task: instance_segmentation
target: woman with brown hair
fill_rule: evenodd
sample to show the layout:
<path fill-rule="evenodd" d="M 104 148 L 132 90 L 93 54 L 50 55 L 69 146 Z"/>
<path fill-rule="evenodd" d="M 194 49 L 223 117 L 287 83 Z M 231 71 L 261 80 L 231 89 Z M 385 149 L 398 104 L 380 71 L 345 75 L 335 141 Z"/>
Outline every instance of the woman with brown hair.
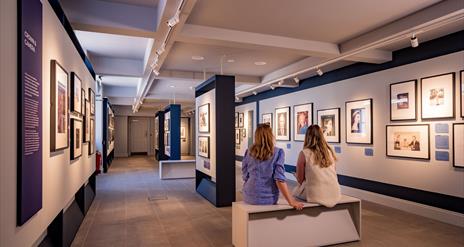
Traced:
<path fill-rule="evenodd" d="M 310 202 L 320 204 L 328 207 L 332 207 L 336 205 L 340 199 L 341 196 L 340 189 L 335 168 L 336 157 L 331 147 L 327 144 L 321 128 L 317 125 L 311 125 L 306 132 L 303 150 L 299 154 L 297 165 L 297 171 L 296 175 L 299 186 L 295 189 L 294 194 L 297 198 Z"/>
<path fill-rule="evenodd" d="M 283 150 L 274 146 L 274 138 L 271 127 L 266 124 L 259 124 L 255 133 L 255 143 L 246 151 L 245 156 L 242 162 L 242 177 L 244 181 L 243 192 L 244 201 L 249 204 L 264 205 L 276 204 L 279 199 L 279 189 L 289 204 L 289 205 L 299 210 L 303 207 L 302 203 L 295 201 L 289 192 L 285 179 L 284 159 L 285 159 Z"/>

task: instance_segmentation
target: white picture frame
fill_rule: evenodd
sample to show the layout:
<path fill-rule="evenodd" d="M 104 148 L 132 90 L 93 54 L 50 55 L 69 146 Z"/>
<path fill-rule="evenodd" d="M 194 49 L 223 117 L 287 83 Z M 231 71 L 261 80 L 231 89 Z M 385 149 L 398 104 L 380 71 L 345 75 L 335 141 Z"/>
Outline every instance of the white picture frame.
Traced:
<path fill-rule="evenodd" d="M 340 123 L 340 108 L 331 108 L 329 109 L 322 109 L 317 111 L 317 114 L 318 124 L 321 128 L 322 129 L 327 142 L 332 143 L 340 143 L 341 139 L 340 128 L 341 124 Z"/>
<path fill-rule="evenodd" d="M 372 97 L 368 99 L 349 101 L 345 102 L 345 127 L 346 143 L 351 144 L 373 144 L 373 121 L 372 117 L 373 113 L 373 102 Z"/>
<path fill-rule="evenodd" d="M 210 156 L 210 144 L 209 137 L 207 136 L 199 136 L 198 139 L 198 155 L 201 157 L 205 158 L 209 158 Z"/>
<path fill-rule="evenodd" d="M 277 141 L 290 141 L 291 126 L 290 123 L 290 107 L 283 107 L 281 108 L 276 108 L 275 111 L 275 137 Z"/>
<path fill-rule="evenodd" d="M 208 103 L 198 107 L 198 123 L 199 121 L 198 128 L 198 132 L 203 133 L 209 133 L 210 131 L 210 104 Z"/>
<path fill-rule="evenodd" d="M 294 122 L 293 120 L 294 125 L 293 130 L 294 128 L 294 141 L 304 141 L 305 135 L 307 130 L 313 123 L 313 103 L 305 103 L 307 104 L 302 104 L 293 106 L 294 118 Z"/>
<path fill-rule="evenodd" d="M 417 120 L 417 80 L 410 80 L 390 84 L 390 121 L 396 121 Z"/>
<path fill-rule="evenodd" d="M 50 151 L 52 152 L 65 149 L 69 147 L 69 99 L 69 83 L 68 74 L 64 68 L 55 60 L 51 60 L 51 107 L 50 122 L 51 126 L 50 133 Z"/>
<path fill-rule="evenodd" d="M 429 124 L 420 124 L 416 125 L 386 125 L 386 156 L 391 157 L 410 158 L 419 159 L 430 160 L 430 130 Z"/>
<path fill-rule="evenodd" d="M 424 120 L 430 120 L 448 118 L 455 118 L 455 72 L 448 73 L 421 78 L 421 118 Z"/>
<path fill-rule="evenodd" d="M 460 168 L 464 168 L 464 152 L 461 151 L 464 150 L 464 123 L 453 123 L 453 167 Z"/>

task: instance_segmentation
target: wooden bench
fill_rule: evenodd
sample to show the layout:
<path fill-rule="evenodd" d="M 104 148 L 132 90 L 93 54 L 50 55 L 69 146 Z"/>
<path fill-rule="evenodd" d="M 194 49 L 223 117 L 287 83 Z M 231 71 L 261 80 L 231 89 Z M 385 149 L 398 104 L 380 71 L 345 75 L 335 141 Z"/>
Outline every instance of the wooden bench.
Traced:
<path fill-rule="evenodd" d="M 159 162 L 159 175 L 160 179 L 169 179 L 190 178 L 195 178 L 195 167 L 196 161 L 194 160 L 164 160 Z"/>
<path fill-rule="evenodd" d="M 278 246 L 319 246 L 336 244 L 361 240 L 361 201 L 356 198 L 343 195 L 339 203 L 331 209 L 318 204 L 304 203 L 304 208 L 300 211 L 295 210 L 284 201 L 279 201 L 277 205 L 250 205 L 243 202 L 234 202 L 232 206 L 232 238 L 233 245 L 237 247 Z"/>

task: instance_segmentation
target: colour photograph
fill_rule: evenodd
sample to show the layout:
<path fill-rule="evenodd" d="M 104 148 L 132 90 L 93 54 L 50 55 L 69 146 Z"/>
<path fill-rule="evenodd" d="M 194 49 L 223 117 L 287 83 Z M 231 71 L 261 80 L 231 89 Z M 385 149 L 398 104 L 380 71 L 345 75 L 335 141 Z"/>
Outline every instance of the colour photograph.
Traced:
<path fill-rule="evenodd" d="M 72 72 L 71 75 L 71 86 L 72 90 L 71 95 L 71 111 L 80 114 L 84 113 L 83 112 L 82 105 L 82 101 L 86 99 L 84 98 L 83 100 L 82 95 L 82 82 L 80 78 L 75 74 L 77 73 Z"/>
<path fill-rule="evenodd" d="M 74 160 L 78 158 L 82 155 L 83 129 L 82 121 L 77 119 L 72 118 L 71 121 L 71 160 Z"/>
<path fill-rule="evenodd" d="M 290 107 L 285 107 L 283 108 L 278 108 L 275 110 L 276 122 L 275 126 L 276 126 L 275 130 L 276 140 L 289 141 L 290 139 Z"/>
<path fill-rule="evenodd" d="M 332 143 L 339 143 L 340 141 L 340 108 L 330 108 L 332 109 L 328 109 L 318 110 L 317 113 L 318 124 L 322 129 L 324 134 L 327 142 Z"/>
<path fill-rule="evenodd" d="M 66 71 L 60 65 L 56 60 L 51 60 L 51 88 L 50 97 L 52 109 L 50 116 L 50 122 L 51 126 L 50 133 L 50 149 L 52 152 L 68 148 L 69 144 L 68 129 L 69 107 L 69 103 L 68 96 L 69 92 L 68 83 L 68 75 Z"/>
<path fill-rule="evenodd" d="M 422 115 L 422 119 L 429 119 L 452 118 L 455 116 L 455 72 L 450 73 L 427 77 L 421 79 L 421 91 L 422 109 L 421 113 Z"/>
<path fill-rule="evenodd" d="M 372 130 L 372 99 L 365 99 L 363 100 L 349 101 L 345 103 L 345 113 L 346 123 L 345 121 L 346 129 L 346 142 L 356 144 L 373 144 L 372 135 L 373 135 Z"/>
<path fill-rule="evenodd" d="M 209 137 L 201 136 L 199 136 L 198 139 L 198 146 L 199 144 L 198 151 L 198 155 L 205 158 L 209 158 Z"/>
<path fill-rule="evenodd" d="M 294 140 L 297 141 L 304 141 L 304 137 L 309 126 L 313 123 L 312 118 L 312 111 L 313 105 L 314 104 L 310 103 L 309 104 L 295 105 L 294 108 L 294 115 L 295 113 L 294 122 Z"/>
<path fill-rule="evenodd" d="M 418 125 L 386 125 L 386 138 L 387 146 L 387 156 L 392 157 L 414 158 L 419 159 L 430 159 L 430 151 L 429 124 L 422 124 Z"/>
<path fill-rule="evenodd" d="M 271 128 L 273 127 L 272 124 L 273 123 L 272 118 L 272 113 L 265 113 L 267 114 L 262 114 L 262 119 L 261 123 L 266 124 L 268 124 Z"/>
<path fill-rule="evenodd" d="M 390 120 L 393 121 L 412 120 L 416 120 L 416 102 L 417 84 L 417 80 L 410 80 L 412 81 L 407 81 L 390 84 Z"/>

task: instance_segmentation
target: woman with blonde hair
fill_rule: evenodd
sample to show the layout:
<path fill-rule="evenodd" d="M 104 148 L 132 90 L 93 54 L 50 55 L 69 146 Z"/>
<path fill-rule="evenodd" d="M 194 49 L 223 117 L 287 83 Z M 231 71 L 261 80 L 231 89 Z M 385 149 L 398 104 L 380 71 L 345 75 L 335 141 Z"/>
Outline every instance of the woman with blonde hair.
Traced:
<path fill-rule="evenodd" d="M 246 151 L 245 156 L 242 162 L 242 177 L 244 181 L 243 190 L 243 197 L 245 202 L 249 204 L 264 205 L 276 204 L 279 199 L 279 189 L 287 201 L 289 205 L 299 210 L 303 207 L 302 203 L 295 201 L 289 192 L 285 179 L 284 159 L 285 159 L 283 150 L 274 146 L 274 138 L 271 127 L 266 124 L 259 124 L 255 133 L 255 143 Z"/>
<path fill-rule="evenodd" d="M 311 125 L 306 132 L 303 150 L 299 154 L 297 165 L 297 171 L 296 175 L 299 186 L 294 191 L 294 195 L 298 198 L 313 203 L 317 203 L 328 207 L 332 207 L 336 205 L 340 199 L 341 196 L 340 189 L 335 168 L 336 157 L 332 149 L 327 143 L 321 128 L 317 125 Z"/>

